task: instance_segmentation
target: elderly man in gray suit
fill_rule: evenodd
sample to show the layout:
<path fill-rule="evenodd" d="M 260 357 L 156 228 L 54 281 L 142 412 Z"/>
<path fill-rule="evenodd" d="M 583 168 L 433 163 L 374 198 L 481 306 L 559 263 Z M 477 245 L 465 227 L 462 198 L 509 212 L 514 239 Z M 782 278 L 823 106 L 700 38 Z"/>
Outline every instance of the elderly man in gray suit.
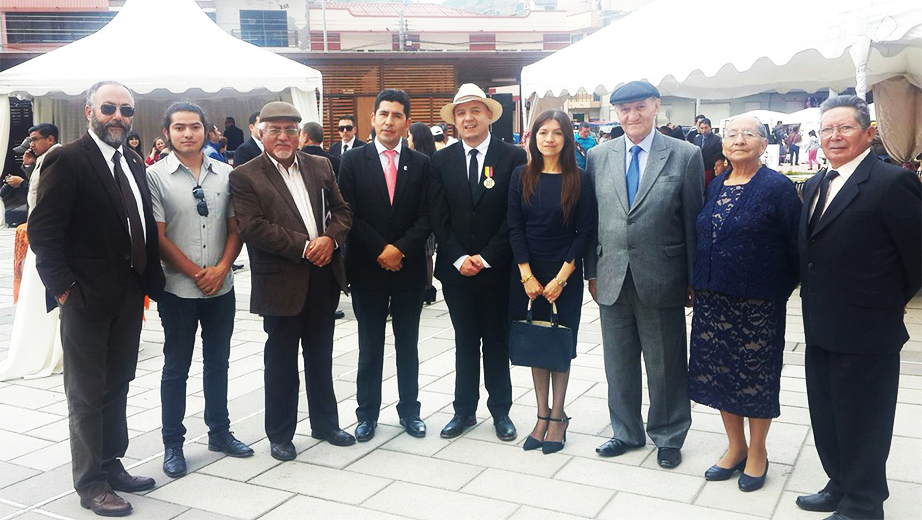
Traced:
<path fill-rule="evenodd" d="M 681 449 L 691 422 L 690 403 L 686 393 L 687 366 L 684 306 L 691 307 L 694 295 L 691 284 L 696 238 L 696 218 L 702 206 L 704 165 L 699 147 L 657 133 L 653 123 L 660 104 L 660 94 L 650 83 L 635 81 L 618 88 L 611 96 L 625 135 L 591 149 L 587 159 L 587 169 L 594 182 L 599 209 L 598 234 L 595 252 L 586 254 L 585 271 L 591 294 L 600 307 L 605 365 L 609 389 L 608 399 L 613 438 L 595 450 L 602 456 L 611 457 L 644 445 L 646 440 L 641 412 L 642 387 L 640 359 L 642 352 L 648 377 L 650 404 L 646 431 L 658 448 L 657 463 L 669 469 L 681 464 Z"/>

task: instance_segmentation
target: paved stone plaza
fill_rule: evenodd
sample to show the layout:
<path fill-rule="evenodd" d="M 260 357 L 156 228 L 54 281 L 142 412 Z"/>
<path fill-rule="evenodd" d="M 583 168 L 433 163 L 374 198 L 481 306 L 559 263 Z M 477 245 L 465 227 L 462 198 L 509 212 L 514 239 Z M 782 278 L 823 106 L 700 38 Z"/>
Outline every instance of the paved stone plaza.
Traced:
<path fill-rule="evenodd" d="M 693 423 L 683 451 L 684 461 L 676 470 L 660 469 L 652 445 L 614 459 L 600 459 L 593 450 L 610 436 L 598 311 L 588 294 L 568 394 L 568 414 L 573 417 L 565 450 L 552 455 L 523 451 L 520 446 L 536 421 L 530 370 L 518 366 L 512 370 L 515 402 L 511 415 L 520 432 L 515 443 L 498 441 L 482 398 L 478 426 L 453 441 L 441 439 L 438 433 L 450 418 L 454 378 L 453 331 L 441 293 L 437 303 L 423 310 L 420 332 L 420 402 L 429 433 L 423 440 L 407 436 L 398 426 L 392 339 L 385 370 L 384 403 L 375 439 L 342 449 L 311 439 L 304 396 L 296 442 L 299 457 L 283 464 L 271 458 L 263 427 L 263 331 L 260 317 L 247 313 L 251 277 L 245 269 L 237 274 L 238 311 L 231 353 L 229 396 L 233 432 L 257 451 L 254 457 L 236 460 L 208 451 L 203 409 L 201 354 L 195 358 L 189 383 L 186 456 L 190 474 L 174 481 L 162 473 L 160 390 L 163 332 L 154 306 L 146 313 L 137 376 L 131 386 L 128 424 L 132 438 L 125 462 L 131 473 L 155 477 L 159 486 L 143 495 L 124 495 L 136 508 L 131 518 L 196 520 L 237 519 L 511 519 L 522 520 L 586 518 L 617 519 L 822 519 L 826 514 L 801 512 L 794 504 L 796 495 L 815 492 L 826 483 L 810 432 L 803 368 L 804 335 L 797 294 L 788 306 L 787 339 L 781 391 L 782 415 L 772 425 L 768 443 L 771 465 L 766 487 L 748 495 L 738 491 L 736 481 L 706 482 L 702 473 L 721 456 L 726 444 L 719 413 L 703 406 L 693 406 Z M 66 405 L 61 374 L 49 378 L 0 382 L 0 519 L 88 519 L 96 516 L 80 507 L 72 488 Z M 895 432 L 888 467 L 891 498 L 884 504 L 888 520 L 914 520 L 922 517 L 922 298 L 915 298 L 906 317 L 913 340 L 903 349 Z M 342 300 L 348 318 L 337 322 L 334 350 L 334 375 L 342 428 L 354 430 L 357 330 L 348 299 Z M 12 301 L 13 230 L 1 229 L 0 238 L 0 359 L 5 358 L 15 310 Z"/>

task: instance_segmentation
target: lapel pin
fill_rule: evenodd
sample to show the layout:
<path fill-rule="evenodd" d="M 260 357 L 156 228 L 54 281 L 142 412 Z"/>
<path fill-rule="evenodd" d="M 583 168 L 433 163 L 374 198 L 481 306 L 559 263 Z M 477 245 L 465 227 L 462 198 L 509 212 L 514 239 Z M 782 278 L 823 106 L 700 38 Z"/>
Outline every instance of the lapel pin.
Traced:
<path fill-rule="evenodd" d="M 407 171 L 408 167 L 405 165 L 403 168 L 404 171 Z"/>

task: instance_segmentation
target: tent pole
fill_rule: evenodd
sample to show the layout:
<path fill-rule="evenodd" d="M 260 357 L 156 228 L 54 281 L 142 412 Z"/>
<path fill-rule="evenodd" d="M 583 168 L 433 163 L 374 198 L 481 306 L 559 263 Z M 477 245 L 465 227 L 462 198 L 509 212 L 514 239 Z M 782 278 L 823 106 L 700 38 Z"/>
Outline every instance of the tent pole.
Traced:
<path fill-rule="evenodd" d="M 326 14 L 326 10 L 325 8 L 326 4 L 326 0 L 321 0 L 323 27 L 322 29 L 323 33 L 323 43 L 324 53 L 328 52 L 327 25 Z"/>

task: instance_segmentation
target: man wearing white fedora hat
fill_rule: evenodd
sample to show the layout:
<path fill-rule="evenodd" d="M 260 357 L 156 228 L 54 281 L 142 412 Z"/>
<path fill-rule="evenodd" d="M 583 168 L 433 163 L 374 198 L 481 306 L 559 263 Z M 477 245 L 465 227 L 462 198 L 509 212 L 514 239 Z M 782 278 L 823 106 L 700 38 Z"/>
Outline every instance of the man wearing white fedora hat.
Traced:
<path fill-rule="evenodd" d="M 491 137 L 490 126 L 500 118 L 503 108 L 474 84 L 463 84 L 452 102 L 442 107 L 440 114 L 443 120 L 456 126 L 462 140 L 441 150 L 432 157 L 430 185 L 430 222 L 440 245 L 434 275 L 441 281 L 455 332 L 456 352 L 456 370 L 454 416 L 441 432 L 442 438 L 454 438 L 476 423 L 476 411 L 479 398 L 481 345 L 485 386 L 489 396 L 487 402 L 498 438 L 507 441 L 515 440 L 516 430 L 508 415 L 512 400 L 508 353 L 508 298 L 496 296 L 508 294 L 511 256 L 506 218 L 509 182 L 513 169 L 526 163 L 526 154 L 523 149 Z"/>

